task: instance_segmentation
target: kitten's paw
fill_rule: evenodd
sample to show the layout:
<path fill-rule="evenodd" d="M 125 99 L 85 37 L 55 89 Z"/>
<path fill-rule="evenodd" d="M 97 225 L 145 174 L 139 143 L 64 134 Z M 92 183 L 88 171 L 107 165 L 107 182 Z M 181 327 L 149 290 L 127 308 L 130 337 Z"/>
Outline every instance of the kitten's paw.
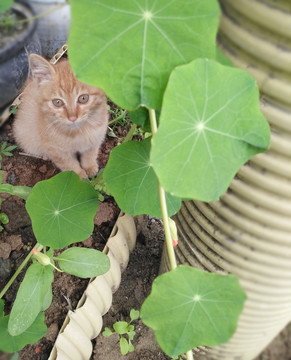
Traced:
<path fill-rule="evenodd" d="M 78 171 L 77 174 L 82 181 L 85 177 L 86 180 L 88 177 L 86 171 L 82 169 L 83 170 Z"/>
<path fill-rule="evenodd" d="M 99 169 L 98 165 L 96 164 L 98 163 L 96 163 L 92 164 L 92 165 L 85 168 L 86 172 L 88 177 L 92 177 L 96 176 Z"/>

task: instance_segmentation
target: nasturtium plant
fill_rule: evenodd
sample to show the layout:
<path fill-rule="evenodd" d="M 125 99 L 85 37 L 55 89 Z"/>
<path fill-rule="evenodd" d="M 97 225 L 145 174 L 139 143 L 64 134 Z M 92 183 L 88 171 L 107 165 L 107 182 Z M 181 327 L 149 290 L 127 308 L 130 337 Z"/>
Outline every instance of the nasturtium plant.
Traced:
<path fill-rule="evenodd" d="M 71 171 L 63 172 L 48 180 L 41 181 L 34 186 L 30 195 L 26 203 L 26 208 L 31 218 L 34 233 L 39 243 L 46 246 L 49 246 L 55 249 L 60 249 L 75 242 L 83 241 L 91 235 L 94 227 L 94 217 L 98 208 L 98 194 L 90 184 L 82 182 L 76 174 Z"/>
<path fill-rule="evenodd" d="M 44 306 L 48 307 L 50 304 L 44 302 L 45 297 L 48 293 L 50 287 L 53 280 L 53 268 L 50 266 L 44 266 L 39 263 L 35 263 L 30 265 L 20 286 L 9 317 L 8 328 L 9 333 L 13 336 L 16 336 L 21 334 L 31 326 L 40 312 L 45 310 Z"/>
<path fill-rule="evenodd" d="M 158 180 L 152 168 L 149 163 L 149 159 L 151 144 L 151 139 L 149 138 L 141 142 L 134 141 L 125 143 L 112 150 L 108 164 L 104 172 L 104 180 L 110 192 L 115 194 L 115 199 L 122 210 L 127 213 L 133 215 L 137 215 L 147 213 L 160 218 L 161 214 L 158 191 Z M 173 215 L 179 210 L 181 203 L 180 199 L 167 194 L 167 203 L 169 214 Z"/>
<path fill-rule="evenodd" d="M 109 270 L 110 266 L 110 262 L 109 257 L 105 254 L 101 252 L 94 249 L 82 248 L 76 247 L 72 247 L 62 252 L 59 256 L 55 257 L 58 262 L 60 269 L 70 274 L 75 275 L 82 278 L 88 278 L 104 274 Z"/>
<path fill-rule="evenodd" d="M 268 124 L 260 111 L 258 103 L 259 93 L 254 79 L 245 71 L 224 66 L 212 60 L 204 59 L 198 59 L 189 64 L 178 67 L 172 72 L 164 97 L 159 129 L 154 137 L 151 155 L 151 163 L 164 189 L 175 196 L 206 201 L 217 200 L 226 190 L 229 184 L 241 165 L 257 153 L 266 150 L 269 144 L 270 136 Z"/>
<path fill-rule="evenodd" d="M 217 0 L 199 0 L 193 1 L 169 0 L 125 0 L 118 2 L 114 0 L 71 0 L 72 25 L 69 37 L 69 59 L 75 73 L 79 79 L 92 85 L 101 87 L 116 104 L 128 110 L 133 110 L 141 104 L 153 109 L 160 109 L 164 90 L 170 73 L 175 66 L 183 64 L 200 57 L 215 58 L 215 43 L 220 11 Z"/>
<path fill-rule="evenodd" d="M 185 352 L 197 346 L 203 345 L 214 346 L 225 342 L 229 339 L 236 329 L 238 317 L 242 310 L 246 297 L 237 279 L 234 275 L 228 275 L 222 276 L 219 274 L 208 273 L 201 270 L 186 266 L 180 265 L 174 270 L 159 276 L 154 280 L 151 294 L 145 301 L 142 306 L 140 315 L 143 322 L 154 330 L 158 342 L 164 352 L 170 356 L 176 356 Z"/>
<path fill-rule="evenodd" d="M 39 313 L 39 314 L 31 325 L 23 332 L 19 335 L 13 336 L 8 332 L 9 315 L 0 318 L 0 349 L 8 353 L 12 353 L 22 349 L 22 348 L 28 344 L 33 344 L 44 336 L 47 330 L 47 328 L 44 322 L 44 313 Z"/>

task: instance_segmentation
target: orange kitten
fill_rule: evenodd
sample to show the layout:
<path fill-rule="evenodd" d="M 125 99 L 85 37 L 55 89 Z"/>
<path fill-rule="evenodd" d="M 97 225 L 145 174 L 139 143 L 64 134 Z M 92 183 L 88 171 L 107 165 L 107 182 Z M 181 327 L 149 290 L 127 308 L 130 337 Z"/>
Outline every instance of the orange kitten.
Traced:
<path fill-rule="evenodd" d="M 76 172 L 81 179 L 90 176 L 94 176 L 98 170 L 97 159 L 99 148 L 104 139 L 107 130 L 108 114 L 106 106 L 106 97 L 102 90 L 85 84 L 76 79 L 67 60 L 61 60 L 55 66 L 36 54 L 30 54 L 29 59 L 32 77 L 28 81 L 22 95 L 22 102 L 18 110 L 14 124 L 13 130 L 16 141 L 24 151 L 30 154 L 47 158 L 53 161 L 57 167 L 63 171 L 72 170 Z M 76 155 L 79 154 L 79 161 Z"/>

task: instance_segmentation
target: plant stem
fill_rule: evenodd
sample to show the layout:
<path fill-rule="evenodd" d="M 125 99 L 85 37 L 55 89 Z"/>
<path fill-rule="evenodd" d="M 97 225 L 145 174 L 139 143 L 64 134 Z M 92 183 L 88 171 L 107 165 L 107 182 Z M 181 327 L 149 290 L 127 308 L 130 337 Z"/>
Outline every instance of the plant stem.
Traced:
<path fill-rule="evenodd" d="M 128 133 L 125 138 L 124 137 L 123 143 L 125 143 L 131 140 L 132 140 L 132 138 L 137 127 L 137 124 L 133 123 L 132 123 L 131 127 Z"/>
<path fill-rule="evenodd" d="M 3 289 L 0 294 L 0 299 L 2 298 L 14 281 L 21 271 L 26 265 L 32 256 L 33 255 L 31 250 L 22 263 L 18 268 L 14 274 L 8 282 Z M 38 243 L 33 248 L 39 251 L 40 251 L 43 249 L 43 245 L 42 245 Z"/>
<path fill-rule="evenodd" d="M 174 251 L 169 223 L 169 218 L 167 208 L 165 192 L 163 188 L 159 182 L 158 183 L 158 187 L 160 202 L 162 217 L 165 235 L 165 239 L 170 263 L 171 270 L 175 269 L 177 266 L 176 259 Z M 157 126 L 155 110 L 151 109 L 149 109 L 149 114 L 152 134 L 153 136 L 156 134 L 157 130 Z"/>
<path fill-rule="evenodd" d="M 109 126 L 117 122 L 118 122 L 119 119 L 123 118 L 126 113 L 126 111 L 122 111 L 120 115 L 108 122 L 108 126 Z"/>
<path fill-rule="evenodd" d="M 169 223 L 169 218 L 167 209 L 166 198 L 164 189 L 158 181 L 158 186 L 160 202 L 162 217 L 165 235 L 167 250 L 170 263 L 171 270 L 175 269 L 177 266 L 175 254 L 172 239 Z M 152 134 L 153 136 L 156 134 L 157 130 L 157 126 L 155 110 L 151 109 L 149 109 L 149 114 Z M 187 360 L 194 360 L 192 350 L 189 350 L 186 354 L 186 356 Z"/>
<path fill-rule="evenodd" d="M 164 228 L 166 245 L 169 259 L 170 263 L 171 270 L 175 269 L 177 266 L 176 259 L 172 242 L 172 238 L 169 224 L 169 220 L 167 208 L 165 192 L 163 188 L 158 181 L 158 186 L 160 202 L 163 224 Z"/>

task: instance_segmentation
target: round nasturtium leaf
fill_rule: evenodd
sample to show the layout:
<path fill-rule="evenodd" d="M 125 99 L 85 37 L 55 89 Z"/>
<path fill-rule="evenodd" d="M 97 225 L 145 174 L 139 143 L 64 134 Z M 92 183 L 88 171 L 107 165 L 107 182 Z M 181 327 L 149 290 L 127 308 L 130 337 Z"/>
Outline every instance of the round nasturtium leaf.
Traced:
<path fill-rule="evenodd" d="M 157 217 L 161 217 L 158 187 L 158 180 L 152 168 L 149 164 L 149 157 L 151 145 L 151 138 L 148 138 L 142 142 L 134 141 L 124 143 L 113 149 L 103 175 L 104 181 L 110 192 L 114 197 L 121 210 L 133 216 L 141 214 L 146 214 Z M 175 214 L 179 209 L 181 204 L 181 200 L 166 194 L 167 205 L 169 216 Z"/>
<path fill-rule="evenodd" d="M 110 261 L 108 256 L 100 251 L 93 249 L 74 247 L 64 250 L 60 255 L 55 258 L 58 262 L 60 269 L 70 274 L 83 278 L 89 278 L 101 275 L 105 273 L 109 270 L 110 266 Z"/>
<path fill-rule="evenodd" d="M 71 0 L 71 7 L 72 21 L 69 39 L 69 59 L 76 76 L 83 82 L 102 88 L 115 103 L 128 110 L 133 110 L 141 104 L 154 109 L 160 109 L 164 90 L 170 73 L 175 66 L 187 63 L 195 58 L 202 57 L 215 57 L 215 45 L 220 13 L 218 0 L 193 0 L 189 1 L 173 0 L 125 0 L 121 1 L 109 0 Z"/>
<path fill-rule="evenodd" d="M 220 64 L 212 60 L 200 59 L 176 68 L 172 73 L 164 97 L 159 129 L 153 139 L 152 150 L 150 162 L 154 169 L 161 184 L 167 192 L 177 197 L 207 201 L 217 200 L 226 190 L 231 180 L 242 165 L 254 155 L 267 149 L 270 139 L 270 132 L 269 127 L 259 108 L 259 92 L 254 79 L 245 71 Z"/>
<path fill-rule="evenodd" d="M 92 233 L 94 225 L 94 217 L 98 208 L 98 195 L 91 185 L 83 182 L 79 178 L 75 172 L 67 171 L 59 174 L 48 180 L 41 181 L 35 185 L 26 203 L 26 208 L 31 218 L 33 230 L 38 242 L 43 245 L 51 247 L 55 249 L 60 249 L 73 243 L 82 241 L 89 237 Z"/>
<path fill-rule="evenodd" d="M 143 304 L 141 310 L 141 319 L 145 324 L 153 329 L 158 343 L 164 352 L 171 357 L 177 356 L 198 346 L 215 346 L 227 342 L 236 329 L 238 318 L 243 308 L 246 296 L 237 279 L 234 275 L 224 275 L 208 273 L 198 269 L 182 265 L 173 270 L 156 278 L 153 283 L 152 291 Z"/>
<path fill-rule="evenodd" d="M 47 330 L 47 328 L 44 322 L 44 313 L 40 313 L 36 318 L 29 328 L 19 335 L 13 337 L 8 331 L 8 327 L 9 315 L 0 318 L 0 350 L 8 353 L 12 353 L 20 350 L 28 344 L 33 344 L 44 336 Z"/>

